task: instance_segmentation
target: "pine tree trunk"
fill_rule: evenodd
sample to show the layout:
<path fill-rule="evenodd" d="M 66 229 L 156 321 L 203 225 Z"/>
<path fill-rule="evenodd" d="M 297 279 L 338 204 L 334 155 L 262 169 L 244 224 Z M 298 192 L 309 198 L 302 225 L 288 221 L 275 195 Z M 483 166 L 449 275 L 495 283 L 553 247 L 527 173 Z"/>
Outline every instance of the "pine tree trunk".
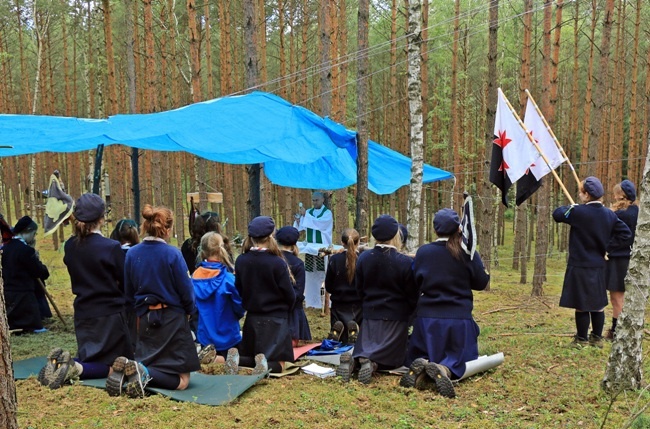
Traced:
<path fill-rule="evenodd" d="M 16 392 L 13 372 L 9 333 L 9 329 L 6 314 L 3 285 L 1 275 L 0 277 L 0 352 L 1 356 L 0 363 L 0 427 L 8 429 L 18 429 L 17 418 L 17 405 Z"/>
<path fill-rule="evenodd" d="M 641 8 L 642 4 L 641 0 L 637 0 L 636 5 L 636 14 L 633 47 L 633 64 L 631 73 L 629 130 L 628 137 L 629 143 L 628 154 L 627 177 L 635 183 L 638 183 L 637 175 L 639 170 L 638 149 L 639 145 L 636 141 L 642 141 L 638 132 L 637 113 L 638 97 L 637 93 L 638 89 L 638 71 L 641 13 Z"/>
<path fill-rule="evenodd" d="M 367 235 L 368 231 L 368 120 L 367 115 L 369 111 L 369 61 L 368 57 L 369 35 L 369 0 L 358 0 L 358 30 L 357 34 L 358 42 L 357 49 L 359 53 L 357 63 L 357 173 L 356 196 L 356 212 L 355 227 L 361 236 Z"/>
<path fill-rule="evenodd" d="M 257 33 L 255 4 L 256 0 L 244 0 L 244 16 L 245 61 L 246 81 L 245 86 L 249 89 L 254 87 L 259 83 L 258 54 L 256 45 Z M 261 214 L 261 197 L 260 193 L 261 177 L 261 164 L 253 164 L 247 166 L 248 180 L 249 187 L 247 204 L 249 221 Z"/>
<path fill-rule="evenodd" d="M 613 397 L 624 390 L 632 390 L 641 388 L 643 382 L 642 363 L 644 358 L 643 354 L 642 341 L 644 337 L 644 325 L 645 309 L 648 298 L 650 275 L 648 268 L 650 261 L 650 159 L 646 158 L 642 181 L 639 187 L 640 205 L 636 236 L 632 251 L 628 272 L 625 281 L 626 290 L 623 311 L 618 319 L 615 338 L 612 346 L 606 371 L 600 387 Z M 646 143 L 650 145 L 650 134 Z"/>

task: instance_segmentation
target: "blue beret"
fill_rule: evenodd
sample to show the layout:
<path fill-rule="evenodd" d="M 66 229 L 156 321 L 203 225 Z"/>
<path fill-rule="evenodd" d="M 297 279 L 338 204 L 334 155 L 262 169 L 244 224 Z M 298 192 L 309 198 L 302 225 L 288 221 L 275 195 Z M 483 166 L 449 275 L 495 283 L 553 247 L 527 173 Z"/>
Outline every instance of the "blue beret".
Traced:
<path fill-rule="evenodd" d="M 400 223 L 399 225 L 398 223 L 399 230 L 401 233 L 401 235 L 402 243 L 405 244 L 407 240 L 408 236 L 408 230 L 406 226 Z"/>
<path fill-rule="evenodd" d="M 372 234 L 375 239 L 383 242 L 388 241 L 395 237 L 399 229 L 398 222 L 392 216 L 388 215 L 380 215 L 375 221 L 372 227 Z"/>
<path fill-rule="evenodd" d="M 585 179 L 584 184 L 584 189 L 586 193 L 597 199 L 602 197 L 604 194 L 604 189 L 602 184 L 598 178 L 590 176 Z"/>
<path fill-rule="evenodd" d="M 620 186 L 625 195 L 627 199 L 633 202 L 636 200 L 636 189 L 634 183 L 629 180 L 625 180 L 621 182 Z"/>
<path fill-rule="evenodd" d="M 289 246 L 295 245 L 298 240 L 299 236 L 299 231 L 295 227 L 291 226 L 284 226 L 277 231 L 275 235 L 276 239 L 279 243 L 284 245 Z"/>
<path fill-rule="evenodd" d="M 460 219 L 457 213 L 453 210 L 449 208 L 443 208 L 436 213 L 434 217 L 434 228 L 435 232 L 439 235 L 447 236 L 457 232 L 460 224 Z"/>
<path fill-rule="evenodd" d="M 91 193 L 86 193 L 76 200 L 73 215 L 78 221 L 85 222 L 89 222 L 96 221 L 104 215 L 105 211 L 105 204 L 103 199 L 99 195 Z"/>
<path fill-rule="evenodd" d="M 32 219 L 32 218 L 28 216 L 24 216 L 19 219 L 13 229 L 13 234 L 18 234 L 24 232 L 33 231 L 37 230 L 38 226 Z"/>
<path fill-rule="evenodd" d="M 258 216 L 251 221 L 248 226 L 248 235 L 253 238 L 259 238 L 266 237 L 272 234 L 275 228 L 275 224 L 272 218 L 267 216 Z"/>

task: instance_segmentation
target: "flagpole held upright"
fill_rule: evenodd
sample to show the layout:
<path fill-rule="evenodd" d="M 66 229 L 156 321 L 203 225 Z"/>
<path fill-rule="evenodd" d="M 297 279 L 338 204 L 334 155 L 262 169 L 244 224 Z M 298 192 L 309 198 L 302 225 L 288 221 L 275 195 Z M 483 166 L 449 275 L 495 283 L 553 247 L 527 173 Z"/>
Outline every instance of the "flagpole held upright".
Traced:
<path fill-rule="evenodd" d="M 532 103 L 538 114 L 542 120 L 547 130 L 552 137 L 556 145 L 560 151 L 562 155 L 566 159 L 569 166 L 577 183 L 578 187 L 580 187 L 581 182 L 570 160 L 556 136 L 552 130 L 545 117 L 539 108 L 537 104 L 527 88 L 525 92 Z"/>
<path fill-rule="evenodd" d="M 498 93 L 502 96 L 504 101 L 522 129 L 524 130 L 526 135 L 529 140 L 535 147 L 545 162 L 551 170 L 551 172 L 560 186 L 569 201 L 573 205 L 575 203 L 569 192 L 558 175 L 551 165 L 548 159 L 541 149 L 539 145 L 532 136 L 514 109 L 509 101 L 505 96 L 500 88 L 498 88 Z"/>

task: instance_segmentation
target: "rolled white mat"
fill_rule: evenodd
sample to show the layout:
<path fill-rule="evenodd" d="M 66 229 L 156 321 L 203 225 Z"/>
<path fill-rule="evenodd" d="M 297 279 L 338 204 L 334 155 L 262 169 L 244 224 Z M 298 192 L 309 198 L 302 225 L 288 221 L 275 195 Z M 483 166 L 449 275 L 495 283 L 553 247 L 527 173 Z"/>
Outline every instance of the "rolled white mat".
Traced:
<path fill-rule="evenodd" d="M 501 352 L 495 354 L 487 356 L 480 356 L 478 359 L 466 362 L 466 369 L 464 375 L 458 380 L 462 380 L 469 377 L 479 373 L 496 367 L 504 362 L 504 354 Z"/>

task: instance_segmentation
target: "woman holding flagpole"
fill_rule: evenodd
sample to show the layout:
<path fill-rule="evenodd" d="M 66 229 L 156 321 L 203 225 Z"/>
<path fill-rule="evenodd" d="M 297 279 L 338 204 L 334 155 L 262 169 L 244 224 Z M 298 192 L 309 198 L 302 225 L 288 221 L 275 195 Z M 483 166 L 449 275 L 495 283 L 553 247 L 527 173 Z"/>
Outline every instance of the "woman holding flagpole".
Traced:
<path fill-rule="evenodd" d="M 602 335 L 604 324 L 604 308 L 607 304 L 605 268 L 607 248 L 618 246 L 630 240 L 631 232 L 627 225 L 601 203 L 605 190 L 597 177 L 589 176 L 582 182 L 579 191 L 580 205 L 561 206 L 554 210 L 553 218 L 556 222 L 570 224 L 569 245 L 569 255 L 560 302 L 561 307 L 575 309 L 576 336 L 570 346 L 579 348 L 589 345 L 602 348 Z M 592 327 L 592 333 L 588 334 L 590 322 Z"/>

